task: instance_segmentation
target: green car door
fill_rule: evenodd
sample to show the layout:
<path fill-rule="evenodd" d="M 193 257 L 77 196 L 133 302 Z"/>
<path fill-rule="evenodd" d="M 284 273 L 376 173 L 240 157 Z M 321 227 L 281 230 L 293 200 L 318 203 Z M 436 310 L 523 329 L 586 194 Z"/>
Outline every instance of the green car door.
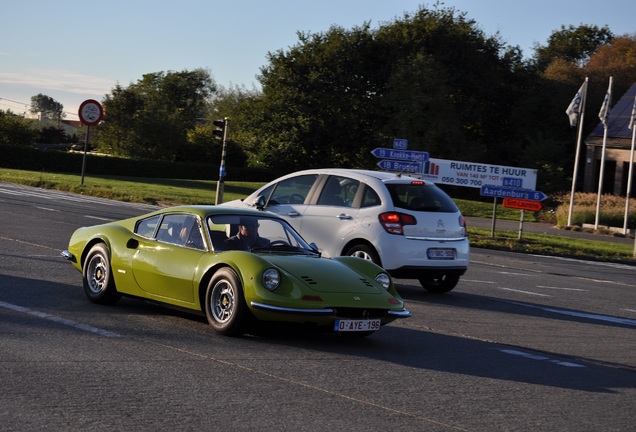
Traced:
<path fill-rule="evenodd" d="M 200 225 L 195 217 L 191 215 L 176 214 L 178 215 L 166 215 L 163 219 L 154 239 L 141 241 L 133 259 L 132 266 L 134 277 L 140 289 L 149 294 L 151 298 L 159 297 L 164 301 L 171 299 L 180 302 L 194 303 L 194 275 L 201 258 L 207 251 L 202 241 Z"/>

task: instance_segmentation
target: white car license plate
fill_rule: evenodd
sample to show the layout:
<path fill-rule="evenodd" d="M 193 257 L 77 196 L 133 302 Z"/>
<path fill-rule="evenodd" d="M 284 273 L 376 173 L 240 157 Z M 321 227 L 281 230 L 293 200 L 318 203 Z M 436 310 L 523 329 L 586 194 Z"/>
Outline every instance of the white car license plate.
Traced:
<path fill-rule="evenodd" d="M 427 250 L 427 257 L 432 260 L 451 260 L 455 259 L 455 249 L 451 248 L 431 248 Z"/>
<path fill-rule="evenodd" d="M 381 323 L 381 319 L 374 319 L 346 320 L 336 320 L 334 324 L 334 331 L 339 332 L 345 332 L 368 331 L 375 331 L 380 329 Z"/>

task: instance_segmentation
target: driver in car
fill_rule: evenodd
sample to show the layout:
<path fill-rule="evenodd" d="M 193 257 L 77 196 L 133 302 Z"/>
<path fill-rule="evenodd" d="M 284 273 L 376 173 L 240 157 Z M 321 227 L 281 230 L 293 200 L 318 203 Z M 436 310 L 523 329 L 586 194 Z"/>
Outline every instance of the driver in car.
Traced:
<path fill-rule="evenodd" d="M 259 224 L 257 220 L 252 218 L 242 218 L 239 227 L 238 233 L 225 241 L 225 247 L 229 250 L 239 250 L 250 251 L 254 248 L 264 247 L 271 243 L 267 239 L 259 236 L 258 230 Z"/>

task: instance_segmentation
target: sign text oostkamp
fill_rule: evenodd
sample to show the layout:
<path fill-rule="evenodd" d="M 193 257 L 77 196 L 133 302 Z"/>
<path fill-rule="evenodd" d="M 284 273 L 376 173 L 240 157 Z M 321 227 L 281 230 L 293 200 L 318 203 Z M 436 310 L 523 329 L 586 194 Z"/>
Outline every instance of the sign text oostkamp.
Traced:
<path fill-rule="evenodd" d="M 480 188 L 485 185 L 502 186 L 506 187 L 532 190 L 536 189 L 537 173 L 536 169 L 513 167 L 447 160 L 430 158 L 427 162 L 423 163 L 423 170 L 422 174 L 423 178 L 427 179 L 439 184 L 443 184 L 467 187 Z"/>

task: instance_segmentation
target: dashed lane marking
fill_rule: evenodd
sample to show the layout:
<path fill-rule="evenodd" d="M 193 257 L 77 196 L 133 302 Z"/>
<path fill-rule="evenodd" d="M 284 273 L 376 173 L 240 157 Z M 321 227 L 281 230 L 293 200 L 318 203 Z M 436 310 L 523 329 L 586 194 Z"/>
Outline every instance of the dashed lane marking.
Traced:
<path fill-rule="evenodd" d="M 13 304 L 0 301 L 0 307 L 33 316 L 68 326 L 80 330 L 107 337 L 124 337 L 117 333 L 98 328 L 84 323 L 77 322 L 60 317 L 41 312 Z"/>

